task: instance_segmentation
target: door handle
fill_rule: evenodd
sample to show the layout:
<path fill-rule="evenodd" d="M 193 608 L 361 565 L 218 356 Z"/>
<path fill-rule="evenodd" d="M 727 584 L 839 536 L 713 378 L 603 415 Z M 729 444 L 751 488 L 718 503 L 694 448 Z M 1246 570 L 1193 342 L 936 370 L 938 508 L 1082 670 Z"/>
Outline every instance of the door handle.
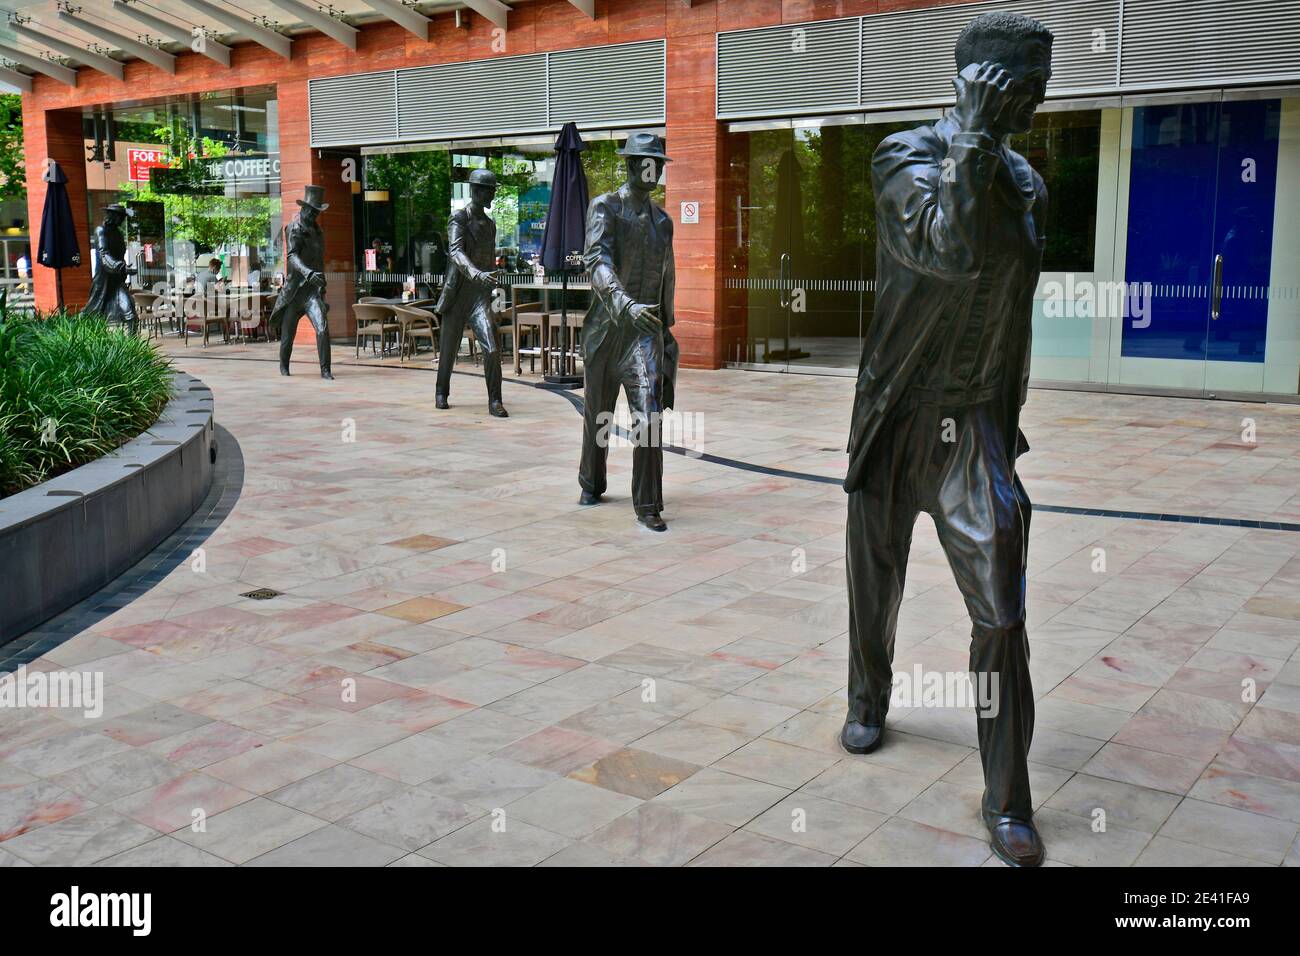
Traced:
<path fill-rule="evenodd" d="M 787 268 L 792 260 L 788 253 L 783 253 L 780 258 L 778 278 L 779 284 L 779 303 L 781 308 L 789 308 L 791 304 L 791 299 L 787 294 L 786 284 L 787 276 Z"/>
<path fill-rule="evenodd" d="M 1224 260 L 1222 255 L 1216 255 L 1214 263 L 1211 298 L 1211 320 L 1218 320 L 1221 312 L 1223 266 Z"/>

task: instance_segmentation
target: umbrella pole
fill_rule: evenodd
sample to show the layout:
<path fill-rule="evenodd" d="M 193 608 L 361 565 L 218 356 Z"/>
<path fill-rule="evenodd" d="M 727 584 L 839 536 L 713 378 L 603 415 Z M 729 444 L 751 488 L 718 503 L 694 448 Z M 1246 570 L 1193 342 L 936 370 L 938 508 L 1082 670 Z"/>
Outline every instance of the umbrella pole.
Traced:
<path fill-rule="evenodd" d="M 569 343 L 567 321 L 567 305 L 568 271 L 566 262 L 566 267 L 562 273 L 561 308 L 562 317 L 561 336 L 562 347 L 561 368 L 561 374 L 566 376 L 572 374 L 569 363 Z"/>
<path fill-rule="evenodd" d="M 64 308 L 64 294 L 61 268 L 56 268 L 56 299 L 58 311 L 62 312 Z"/>

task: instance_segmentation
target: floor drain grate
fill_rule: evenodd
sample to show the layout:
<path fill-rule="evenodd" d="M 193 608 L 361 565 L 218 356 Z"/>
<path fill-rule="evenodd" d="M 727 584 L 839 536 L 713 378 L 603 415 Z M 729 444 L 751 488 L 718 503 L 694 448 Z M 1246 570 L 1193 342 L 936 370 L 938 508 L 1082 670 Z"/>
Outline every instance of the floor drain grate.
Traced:
<path fill-rule="evenodd" d="M 259 588 L 240 595 L 242 597 L 257 600 L 269 600 L 284 593 L 270 588 Z"/>

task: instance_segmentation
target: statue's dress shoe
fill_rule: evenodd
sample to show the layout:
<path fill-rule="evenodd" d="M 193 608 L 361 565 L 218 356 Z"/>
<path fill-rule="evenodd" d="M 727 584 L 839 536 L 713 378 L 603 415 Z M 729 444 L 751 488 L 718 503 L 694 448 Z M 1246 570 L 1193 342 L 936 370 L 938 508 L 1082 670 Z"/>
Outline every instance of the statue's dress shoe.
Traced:
<path fill-rule="evenodd" d="M 443 395 L 435 395 L 435 407 L 438 409 L 448 409 L 449 407 L 447 397 Z"/>
<path fill-rule="evenodd" d="M 668 528 L 666 523 L 658 513 L 638 515 L 638 521 L 646 527 L 653 531 L 660 532 L 665 532 Z"/>
<path fill-rule="evenodd" d="M 326 368 L 321 370 L 321 375 L 322 379 L 333 380 L 334 378 L 330 369 Z"/>
<path fill-rule="evenodd" d="M 289 368 L 287 364 L 282 363 L 280 366 L 280 374 L 284 376 L 289 376 L 290 372 Z"/>
<path fill-rule="evenodd" d="M 602 499 L 601 495 L 582 490 L 578 503 L 585 506 L 595 505 L 601 503 Z"/>
<path fill-rule="evenodd" d="M 864 724 L 850 718 L 845 721 L 840 737 L 841 746 L 848 752 L 854 754 L 865 754 L 870 753 L 879 747 L 883 739 L 883 727 Z"/>
<path fill-rule="evenodd" d="M 503 418 L 508 418 L 509 416 L 501 401 L 500 400 L 489 403 L 489 414 L 494 417 Z"/>
<path fill-rule="evenodd" d="M 1004 816 L 997 816 L 984 812 L 984 819 L 990 834 L 990 845 L 995 854 L 1010 867 L 1037 867 L 1043 863 L 1045 852 L 1041 839 L 1033 823 Z"/>

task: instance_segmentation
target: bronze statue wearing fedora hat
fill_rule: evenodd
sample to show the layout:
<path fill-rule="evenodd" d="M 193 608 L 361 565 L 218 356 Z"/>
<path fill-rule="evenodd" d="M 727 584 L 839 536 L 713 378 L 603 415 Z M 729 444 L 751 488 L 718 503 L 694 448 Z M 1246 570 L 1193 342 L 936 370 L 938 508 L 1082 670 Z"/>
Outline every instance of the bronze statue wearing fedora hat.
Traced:
<path fill-rule="evenodd" d="M 128 289 L 129 277 L 136 274 L 137 269 L 129 268 L 125 260 L 126 242 L 120 227 L 127 217 L 134 217 L 134 211 L 116 202 L 105 207 L 103 224 L 96 228 L 94 257 L 96 265 L 89 296 L 84 309 L 84 313 L 103 315 L 108 322 L 119 322 L 127 326 L 132 335 L 137 331 L 137 313 Z"/>
<path fill-rule="evenodd" d="M 668 161 L 663 138 L 650 132 L 632 132 L 619 152 L 625 159 L 627 180 L 618 190 L 595 197 L 587 213 L 585 264 L 591 276 L 594 301 L 584 320 L 582 347 L 584 363 L 584 427 L 579 479 L 582 505 L 596 505 L 606 489 L 606 465 L 612 416 L 622 387 L 634 422 L 632 496 L 637 520 L 653 531 L 668 530 L 663 518 L 661 418 L 664 408 L 672 407 L 679 348 L 673 336 L 675 273 L 672 243 L 673 222 L 664 211 L 650 197 Z"/>
<path fill-rule="evenodd" d="M 492 205 L 498 185 L 494 172 L 485 168 L 476 168 L 469 175 L 471 202 L 451 215 L 448 226 L 448 259 L 441 294 L 436 307 L 441 323 L 435 401 L 435 408 L 448 409 L 451 374 L 467 324 L 482 353 L 490 416 L 502 418 L 509 417 L 502 401 L 502 379 L 500 347 L 491 302 L 497 274 L 495 269 L 496 225 L 486 212 Z"/>
<path fill-rule="evenodd" d="M 270 319 L 270 326 L 280 329 L 280 371 L 282 375 L 290 375 L 289 367 L 298 320 L 305 314 L 315 330 L 322 379 L 332 379 L 330 342 L 327 325 L 328 305 L 325 300 L 323 233 L 317 222 L 318 215 L 328 209 L 328 203 L 323 203 L 324 188 L 317 185 L 307 185 L 303 199 L 296 200 L 301 210 L 286 229 L 286 280 Z"/>

